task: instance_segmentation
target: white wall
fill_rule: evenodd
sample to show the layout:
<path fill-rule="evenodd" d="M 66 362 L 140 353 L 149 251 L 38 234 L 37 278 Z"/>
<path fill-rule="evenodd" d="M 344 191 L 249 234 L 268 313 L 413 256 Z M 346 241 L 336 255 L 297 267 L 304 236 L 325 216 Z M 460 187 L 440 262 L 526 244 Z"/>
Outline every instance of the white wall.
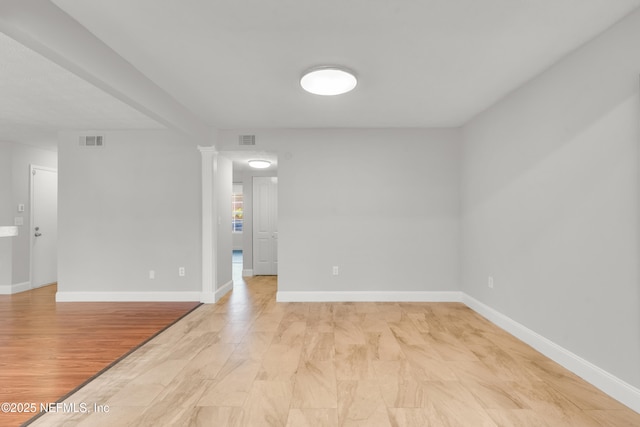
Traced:
<path fill-rule="evenodd" d="M 256 131 L 257 149 L 278 152 L 279 202 L 279 291 L 453 291 L 458 289 L 459 253 L 458 217 L 459 213 L 459 132 L 452 130 L 274 130 Z M 237 134 L 246 132 L 226 131 L 220 133 L 220 148 L 225 149 L 237 148 Z M 333 265 L 340 266 L 340 276 L 332 276 Z"/>
<path fill-rule="evenodd" d="M 638 122 L 640 115 L 638 88 L 640 66 L 640 12 L 636 12 L 500 102 L 464 127 L 462 195 L 462 232 L 463 240 L 462 291 L 546 338 L 634 386 L 640 387 L 640 298 L 638 264 L 639 209 Z M 494 276 L 495 289 L 487 288 L 488 275 Z"/>
<path fill-rule="evenodd" d="M 78 146 L 78 132 L 61 132 L 59 142 L 59 295 L 91 299 L 86 293 L 107 292 L 114 294 L 124 292 L 143 292 L 150 293 L 171 292 L 180 300 L 179 292 L 201 292 L 201 226 L 200 155 L 193 140 L 169 131 L 106 131 L 104 149 L 91 149 Z M 186 277 L 178 277 L 178 267 L 186 267 Z M 155 270 L 155 279 L 149 279 L 149 270 Z M 85 293 L 79 297 L 74 292 Z"/>
<path fill-rule="evenodd" d="M 12 210 L 12 182 L 11 169 L 12 171 L 11 159 L 12 155 L 11 144 L 6 142 L 0 142 L 0 226 L 9 226 L 13 225 Z M 0 287 L 9 287 L 12 283 L 12 240 L 16 237 L 0 237 Z"/>

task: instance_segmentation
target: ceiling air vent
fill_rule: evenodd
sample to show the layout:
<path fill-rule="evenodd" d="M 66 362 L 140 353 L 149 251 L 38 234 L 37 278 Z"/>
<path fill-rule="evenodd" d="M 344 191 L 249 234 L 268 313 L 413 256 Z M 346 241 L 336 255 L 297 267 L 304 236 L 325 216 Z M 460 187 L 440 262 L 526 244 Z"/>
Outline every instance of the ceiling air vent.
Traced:
<path fill-rule="evenodd" d="M 239 138 L 239 145 L 244 146 L 250 146 L 255 145 L 255 135 L 240 135 Z"/>
<path fill-rule="evenodd" d="M 79 145 L 83 147 L 100 148 L 104 147 L 104 135 L 88 135 L 86 136 L 79 136 Z"/>

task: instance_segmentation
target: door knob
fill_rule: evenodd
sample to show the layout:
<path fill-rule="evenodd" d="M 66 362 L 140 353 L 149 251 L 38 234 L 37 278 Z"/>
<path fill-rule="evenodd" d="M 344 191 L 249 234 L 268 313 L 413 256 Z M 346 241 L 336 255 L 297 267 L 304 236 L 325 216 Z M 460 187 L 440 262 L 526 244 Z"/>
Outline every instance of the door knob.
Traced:
<path fill-rule="evenodd" d="M 39 231 L 39 227 L 35 227 L 35 237 L 38 237 L 42 235 Z"/>

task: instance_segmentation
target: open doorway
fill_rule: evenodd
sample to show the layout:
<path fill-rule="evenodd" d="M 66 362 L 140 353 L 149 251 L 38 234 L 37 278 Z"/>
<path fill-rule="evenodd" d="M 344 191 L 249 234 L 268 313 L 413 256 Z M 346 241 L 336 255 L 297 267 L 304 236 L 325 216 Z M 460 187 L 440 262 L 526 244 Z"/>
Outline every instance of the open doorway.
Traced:
<path fill-rule="evenodd" d="M 242 278 L 265 273 L 256 272 L 257 246 L 254 241 L 255 229 L 254 225 L 255 221 L 254 214 L 255 206 L 254 185 L 254 178 L 264 178 L 277 180 L 277 154 L 252 151 L 226 151 L 221 154 L 232 161 L 233 168 L 232 213 L 232 267 L 234 284 L 241 283 Z M 249 160 L 262 159 L 269 163 L 268 167 L 261 169 L 256 169 L 249 166 Z M 277 239 L 277 219 L 271 228 L 271 239 Z M 277 213 L 277 193 L 274 193 L 272 205 Z M 273 248 L 273 259 L 277 260 L 277 243 Z M 258 197 L 264 198 L 267 194 Z"/>
<path fill-rule="evenodd" d="M 232 186 L 232 272 L 232 278 L 234 285 L 238 284 L 242 282 L 243 258 L 243 241 L 244 219 L 244 205 L 243 182 L 234 182 Z"/>
<path fill-rule="evenodd" d="M 52 168 L 30 165 L 31 177 L 30 185 L 31 213 L 31 255 L 30 282 L 33 289 L 57 283 L 57 170 Z"/>

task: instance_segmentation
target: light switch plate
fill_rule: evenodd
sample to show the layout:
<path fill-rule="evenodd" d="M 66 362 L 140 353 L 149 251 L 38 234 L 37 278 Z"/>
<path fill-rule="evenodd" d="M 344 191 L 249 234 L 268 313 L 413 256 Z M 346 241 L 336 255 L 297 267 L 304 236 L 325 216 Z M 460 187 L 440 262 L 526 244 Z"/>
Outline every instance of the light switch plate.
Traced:
<path fill-rule="evenodd" d="M 24 225 L 24 218 L 22 217 L 15 217 L 14 220 L 14 225 L 16 226 L 20 226 Z"/>

